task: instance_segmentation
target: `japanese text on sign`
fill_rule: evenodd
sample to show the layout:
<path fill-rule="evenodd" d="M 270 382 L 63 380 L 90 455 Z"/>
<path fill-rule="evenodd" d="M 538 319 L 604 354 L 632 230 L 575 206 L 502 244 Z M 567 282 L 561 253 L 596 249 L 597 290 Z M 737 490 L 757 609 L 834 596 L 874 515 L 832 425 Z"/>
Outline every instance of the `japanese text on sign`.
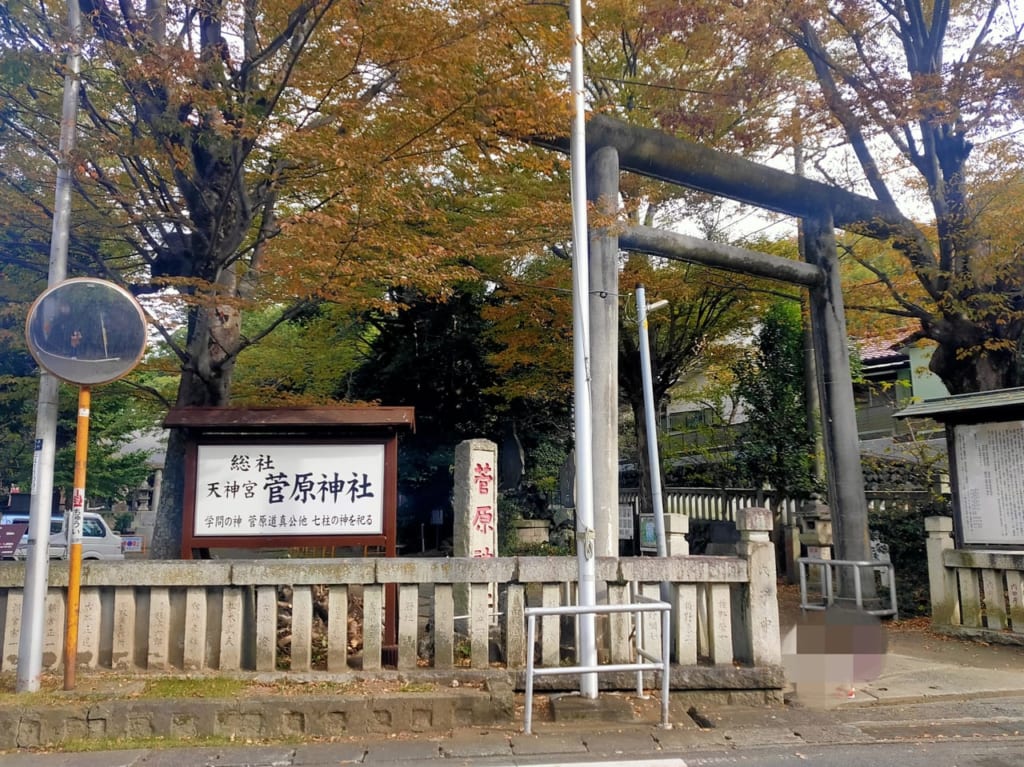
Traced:
<path fill-rule="evenodd" d="M 472 556 L 478 558 L 497 557 L 496 499 L 496 477 L 490 453 L 474 452 L 471 462 L 472 470 L 470 486 L 470 543 Z"/>
<path fill-rule="evenodd" d="M 955 445 L 960 523 L 963 540 L 966 544 L 1024 545 L 1024 509 L 1021 505 L 1024 490 L 1024 420 L 1006 422 L 955 426 Z"/>
<path fill-rule="evenodd" d="M 359 445 L 199 445 L 194 530 L 195 536 L 328 535 L 370 535 L 383 533 L 384 446 L 379 444 Z"/>

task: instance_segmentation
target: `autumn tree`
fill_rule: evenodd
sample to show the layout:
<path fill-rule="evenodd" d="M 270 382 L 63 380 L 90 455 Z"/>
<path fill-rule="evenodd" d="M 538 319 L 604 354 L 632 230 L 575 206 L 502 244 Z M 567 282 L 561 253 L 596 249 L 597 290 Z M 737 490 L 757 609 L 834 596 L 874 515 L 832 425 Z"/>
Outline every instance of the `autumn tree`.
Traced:
<path fill-rule="evenodd" d="M 496 381 L 488 359 L 492 342 L 480 311 L 487 298 L 483 283 L 462 283 L 453 287 L 455 294 L 444 300 L 407 290 L 394 299 L 406 307 L 400 311 L 371 311 L 366 318 L 373 331 L 364 347 L 362 362 L 345 385 L 360 399 L 412 406 L 416 409 L 416 432 L 402 438 L 401 475 L 407 497 L 416 494 L 420 513 L 428 513 L 434 508 L 447 506 L 451 492 L 451 472 L 457 443 L 467 438 L 495 436 L 497 418 L 496 395 L 485 393 Z M 399 515 L 405 517 L 410 510 L 402 508 Z"/>
<path fill-rule="evenodd" d="M 95 241 L 73 238 L 72 251 L 89 272 L 126 283 L 151 302 L 163 302 L 186 331 L 180 338 L 167 323 L 159 328 L 181 371 L 176 406 L 228 404 L 238 356 L 280 326 L 323 302 L 382 305 L 388 285 L 412 285 L 440 293 L 476 254 L 495 247 L 513 253 L 545 220 L 544 202 L 514 197 L 520 179 L 554 164 L 513 139 L 519 133 L 538 133 L 567 118 L 552 75 L 568 43 L 558 9 L 514 0 L 462 0 L 437 6 L 417 2 L 349 3 L 332 0 L 111 3 L 107 0 L 81 0 L 86 23 L 73 220 L 89 222 Z M 20 76 L 3 78 L 2 128 L 18 142 L 4 154 L 33 160 L 20 166 L 38 177 L 10 183 L 6 191 L 20 199 L 18 210 L 36 210 L 38 227 L 49 229 L 46 174 L 57 142 L 63 19 L 46 6 L 15 5 L 4 9 L 3 58 Z M 183 434 L 170 433 L 165 482 L 153 543 L 154 556 L 174 556 L 180 542 Z M 274 307 L 257 327 L 242 324 L 242 313 L 255 307 Z"/>
<path fill-rule="evenodd" d="M 908 291 L 893 266 L 853 247 L 848 251 L 888 293 L 887 300 L 876 305 L 877 310 L 920 324 L 920 335 L 937 343 L 930 367 L 953 393 L 1012 387 L 1024 383 L 1022 336 L 1024 329 L 1024 273 L 1020 270 L 1020 237 L 1005 239 L 994 210 L 1011 208 L 1022 193 L 1018 109 L 1024 79 L 1022 38 L 1024 23 L 1006 0 L 976 0 L 930 3 L 919 0 L 849 0 L 841 3 L 791 2 L 778 12 L 779 28 L 806 55 L 821 97 L 804 107 L 805 130 L 813 126 L 838 128 L 859 173 L 836 181 L 866 186 L 887 211 L 888 226 L 864 221 L 863 229 L 874 236 L 888 236 L 913 273 L 921 289 Z M 844 166 L 822 164 L 822 169 L 838 176 Z M 1010 228 L 1020 234 L 1019 219 Z"/>
<path fill-rule="evenodd" d="M 763 145 L 785 67 L 767 46 L 771 35 L 757 36 L 765 16 L 718 2 L 679 3 L 662 0 L 642 4 L 625 0 L 597 4 L 589 13 L 584 39 L 586 50 L 586 81 L 593 110 L 622 114 L 632 122 L 668 130 L 722 147 L 750 147 Z M 670 387 L 710 360 L 716 340 L 740 327 L 753 300 L 744 283 L 695 266 L 654 263 L 644 255 L 624 255 L 620 283 L 618 367 L 620 394 L 633 411 L 645 497 L 650 504 L 637 328 L 629 302 L 633 284 L 644 281 L 652 298 L 668 298 L 671 308 L 650 319 L 656 400 L 662 403 Z M 504 278 L 497 279 L 509 302 L 494 311 L 505 313 L 505 347 L 495 356 L 513 378 L 532 383 L 534 391 L 547 393 L 563 390 L 571 381 L 568 320 L 571 315 L 567 264 L 570 248 L 553 241 L 546 256 L 509 264 Z M 621 218 L 638 223 L 672 226 L 687 218 L 697 197 L 648 179 L 625 175 L 620 178 Z M 737 66 L 738 57 L 764 75 L 752 79 Z M 680 26 L 693 33 L 685 50 L 676 43 Z M 591 213 L 591 226 L 617 225 Z M 533 359 L 544 360 L 545 367 L 530 363 Z"/>
<path fill-rule="evenodd" d="M 751 283 L 696 266 L 673 262 L 653 262 L 646 256 L 632 255 L 625 260 L 620 278 L 618 369 L 620 396 L 633 413 L 635 460 L 641 467 L 641 484 L 650 505 L 650 480 L 647 468 L 647 439 L 643 409 L 643 393 L 635 299 L 631 286 L 644 283 L 649 302 L 664 298 L 670 305 L 650 316 L 649 331 L 655 403 L 660 408 L 675 385 L 714 361 L 718 344 L 742 333 L 755 320 L 758 296 L 750 291 Z M 571 278 L 567 261 L 556 251 L 532 259 L 500 280 L 488 315 L 494 321 L 497 347 L 491 358 L 503 377 L 503 390 L 507 396 L 515 393 L 538 406 L 559 397 L 568 402 L 572 385 L 571 322 Z"/>
<path fill-rule="evenodd" d="M 488 274 L 495 286 L 492 299 L 482 310 L 482 315 L 491 325 L 495 346 L 489 358 L 502 383 L 504 398 L 521 402 L 526 412 L 542 412 L 568 404 L 572 398 L 573 368 L 572 341 L 572 290 L 571 267 L 560 248 L 542 251 L 517 263 L 508 261 Z"/>
<path fill-rule="evenodd" d="M 751 292 L 751 283 L 694 265 L 671 263 L 652 266 L 646 258 L 633 256 L 627 262 L 622 279 L 644 284 L 649 303 L 662 298 L 669 300 L 668 306 L 649 316 L 649 338 L 655 411 L 660 412 L 671 390 L 679 384 L 714 363 L 719 346 L 741 343 L 743 333 L 753 324 L 756 298 Z M 647 433 L 644 406 L 638 330 L 635 320 L 635 308 L 623 307 L 620 314 L 619 376 L 622 398 L 630 407 L 636 438 L 637 458 L 644 508 L 650 508 L 651 490 L 650 468 L 647 460 L 649 440 L 658 437 Z"/>

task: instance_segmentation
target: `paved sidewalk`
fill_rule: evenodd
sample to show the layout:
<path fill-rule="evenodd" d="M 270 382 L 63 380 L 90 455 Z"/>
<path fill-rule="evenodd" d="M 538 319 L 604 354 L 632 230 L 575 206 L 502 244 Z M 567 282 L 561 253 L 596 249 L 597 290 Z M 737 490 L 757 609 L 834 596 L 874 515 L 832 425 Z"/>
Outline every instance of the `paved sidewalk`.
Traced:
<path fill-rule="evenodd" d="M 1014 695 L 1024 695 L 1024 647 L 1020 654 L 1021 664 L 1019 670 L 981 668 L 956 664 L 940 663 L 907 655 L 889 654 L 885 656 L 881 675 L 872 682 L 857 688 L 854 703 L 882 703 L 887 704 Z"/>

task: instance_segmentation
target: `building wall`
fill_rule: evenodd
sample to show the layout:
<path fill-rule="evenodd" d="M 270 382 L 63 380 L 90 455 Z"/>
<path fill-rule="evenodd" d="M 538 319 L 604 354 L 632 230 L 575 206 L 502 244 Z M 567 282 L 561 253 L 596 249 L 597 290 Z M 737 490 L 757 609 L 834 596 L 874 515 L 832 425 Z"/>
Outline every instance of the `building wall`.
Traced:
<path fill-rule="evenodd" d="M 927 342 L 919 342 L 906 348 L 910 361 L 910 370 L 912 378 L 914 396 L 919 400 L 930 400 L 950 396 L 950 394 L 940 378 L 930 371 L 928 367 L 935 345 Z"/>

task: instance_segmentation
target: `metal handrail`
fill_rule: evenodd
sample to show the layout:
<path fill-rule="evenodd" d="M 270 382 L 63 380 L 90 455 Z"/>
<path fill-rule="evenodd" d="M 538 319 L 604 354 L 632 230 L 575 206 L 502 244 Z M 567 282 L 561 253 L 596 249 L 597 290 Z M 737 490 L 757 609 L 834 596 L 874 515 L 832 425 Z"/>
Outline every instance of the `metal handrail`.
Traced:
<path fill-rule="evenodd" d="M 854 595 L 857 608 L 869 614 L 877 616 L 890 616 L 898 620 L 897 599 L 894 568 L 891 562 L 871 560 L 862 561 L 848 560 L 837 560 L 803 557 L 797 559 L 799 566 L 801 601 L 801 610 L 825 610 L 835 604 L 833 568 L 849 567 L 854 569 Z M 860 572 L 864 567 L 873 570 L 884 569 L 887 573 L 890 607 L 878 609 L 865 610 L 863 602 L 863 589 Z M 825 604 L 810 604 L 808 600 L 807 575 L 809 566 L 822 566 L 824 584 L 822 590 Z"/>
<path fill-rule="evenodd" d="M 669 671 L 671 607 L 670 603 L 635 595 L 636 602 L 628 604 L 584 606 L 578 605 L 526 608 L 524 612 L 527 619 L 527 655 L 524 730 L 525 734 L 532 734 L 533 689 L 535 677 L 572 674 L 581 674 L 621 671 L 637 671 L 637 695 L 643 698 L 643 672 L 648 670 L 661 672 L 661 697 L 662 719 L 660 726 L 669 730 Z M 593 666 L 581 665 L 537 668 L 534 661 L 537 617 L 554 616 L 570 616 L 587 614 L 600 615 L 614 613 L 632 613 L 637 624 L 635 634 L 637 643 L 636 650 L 639 659 L 634 663 L 600 664 Z M 647 612 L 662 612 L 661 654 L 659 658 L 647 652 L 643 645 L 643 631 L 639 630 L 640 615 Z"/>

